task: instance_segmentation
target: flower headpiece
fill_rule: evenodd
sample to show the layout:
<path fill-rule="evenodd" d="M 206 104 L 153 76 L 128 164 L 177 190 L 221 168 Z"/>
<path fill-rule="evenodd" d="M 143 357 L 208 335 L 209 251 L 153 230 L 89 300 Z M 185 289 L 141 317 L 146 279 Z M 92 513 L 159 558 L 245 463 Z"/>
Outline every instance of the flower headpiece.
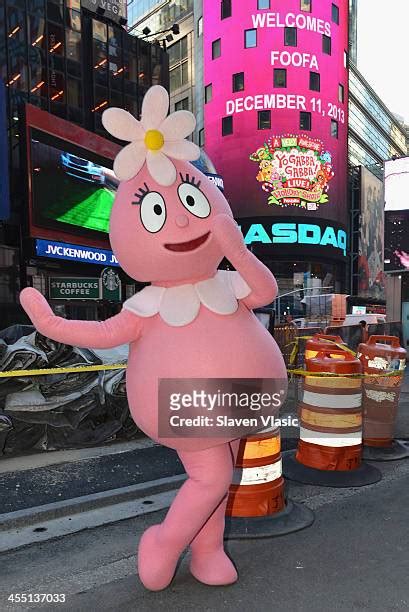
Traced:
<path fill-rule="evenodd" d="M 158 85 L 150 88 L 143 99 L 141 117 L 140 122 L 128 112 L 119 108 L 110 108 L 104 111 L 102 118 L 102 122 L 105 128 L 110 134 L 119 139 L 130 143 L 123 148 L 116 157 L 113 166 L 116 176 L 123 181 L 129 180 L 136 176 L 146 161 L 148 170 L 155 181 L 161 185 L 166 186 L 173 184 L 177 177 L 176 169 L 170 158 L 188 161 L 199 159 L 200 151 L 198 145 L 184 139 L 194 131 L 196 123 L 194 115 L 188 111 L 183 110 L 175 112 L 167 116 L 169 108 L 169 95 L 165 88 Z"/>

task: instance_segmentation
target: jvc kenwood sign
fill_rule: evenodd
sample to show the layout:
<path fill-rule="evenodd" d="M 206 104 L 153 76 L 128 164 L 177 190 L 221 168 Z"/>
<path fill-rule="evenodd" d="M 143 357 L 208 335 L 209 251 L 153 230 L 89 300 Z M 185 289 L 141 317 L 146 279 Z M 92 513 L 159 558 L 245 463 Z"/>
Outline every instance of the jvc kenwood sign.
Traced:
<path fill-rule="evenodd" d="M 56 259 L 60 259 L 79 262 L 113 266 L 119 266 L 118 262 L 112 251 L 105 249 L 100 249 L 93 247 L 89 247 L 40 239 L 36 239 L 36 253 L 38 256 Z"/>
<path fill-rule="evenodd" d="M 126 0 L 81 0 L 81 6 L 92 12 L 96 13 L 99 9 L 104 11 L 103 15 L 107 18 L 119 23 L 121 19 L 126 20 L 127 14 L 127 4 Z"/>

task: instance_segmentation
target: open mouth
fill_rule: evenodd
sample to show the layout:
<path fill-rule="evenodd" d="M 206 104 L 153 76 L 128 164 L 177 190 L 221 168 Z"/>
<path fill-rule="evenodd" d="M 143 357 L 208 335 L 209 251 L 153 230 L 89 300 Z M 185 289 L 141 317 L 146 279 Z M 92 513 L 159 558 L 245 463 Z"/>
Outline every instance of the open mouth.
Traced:
<path fill-rule="evenodd" d="M 176 252 L 182 252 L 193 251 L 206 242 L 210 234 L 210 231 L 205 234 L 195 239 L 186 242 L 178 243 L 169 243 L 164 245 L 166 249 Z"/>

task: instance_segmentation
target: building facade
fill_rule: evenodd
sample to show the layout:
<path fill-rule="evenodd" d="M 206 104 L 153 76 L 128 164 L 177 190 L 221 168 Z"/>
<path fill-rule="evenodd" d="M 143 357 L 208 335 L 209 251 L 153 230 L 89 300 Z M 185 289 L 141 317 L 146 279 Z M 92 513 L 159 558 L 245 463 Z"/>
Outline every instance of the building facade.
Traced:
<path fill-rule="evenodd" d="M 152 2 L 145 8 L 138 2 L 131 3 L 137 13 L 130 9 L 130 28 L 135 26 L 139 34 L 147 26 L 154 33 L 172 25 L 167 17 L 170 5 L 183 5 L 186 12 L 179 22 L 182 37 L 186 23 L 192 54 L 187 72 L 192 81 L 183 85 L 191 93 L 186 102 L 197 117 L 196 142 L 205 148 L 225 182 L 225 192 L 250 246 L 271 268 L 277 276 L 281 293 L 295 290 L 296 295 L 288 301 L 293 314 L 305 312 L 296 288 L 306 286 L 317 294 L 324 285 L 331 291 L 345 291 L 347 280 L 347 251 L 349 217 L 347 207 L 346 138 L 348 82 L 347 60 L 348 50 L 348 2 L 335 3 L 292 0 L 281 4 L 278 14 L 273 2 L 253 0 L 250 4 L 231 1 L 216 2 L 197 0 L 192 2 Z M 325 193 L 315 193 L 310 201 L 300 198 L 297 207 L 291 197 L 274 205 L 267 203 L 268 194 L 262 189 L 268 185 L 257 180 L 262 160 L 252 161 L 248 158 L 260 148 L 269 136 L 286 137 L 294 134 L 304 137 L 306 164 L 313 155 L 317 160 L 315 169 L 324 183 Z M 279 105 L 288 100 L 288 107 L 244 111 L 245 99 L 259 97 L 262 91 L 276 94 Z M 273 28 L 251 25 L 252 16 L 259 20 L 288 16 L 299 25 Z M 173 109 L 186 96 L 183 89 L 172 85 L 172 58 L 178 43 L 167 44 L 170 58 L 170 78 Z M 303 186 L 311 187 L 319 181 L 311 174 L 311 178 L 283 188 L 302 191 Z M 290 108 L 303 97 L 308 108 Z M 281 53 L 272 66 L 271 51 L 279 48 Z M 221 108 L 235 103 L 240 106 L 232 112 L 227 112 Z M 297 66 L 281 63 L 293 58 Z M 322 195 L 326 206 L 318 203 Z M 249 40 L 255 35 L 258 41 Z M 302 155 L 297 163 L 303 163 Z"/>
<path fill-rule="evenodd" d="M 348 157 L 350 172 L 351 242 L 351 294 L 356 296 L 354 304 L 372 308 L 376 305 L 381 309 L 396 302 L 390 294 L 396 290 L 396 281 L 391 277 L 384 274 L 385 262 L 384 252 L 388 250 L 385 239 L 384 188 L 384 162 L 407 154 L 406 136 L 404 126 L 388 109 L 354 64 L 350 63 L 349 99 Z M 395 306 L 388 313 L 389 318 L 400 320 L 400 315 Z"/>
<path fill-rule="evenodd" d="M 385 161 L 400 158 L 407 154 L 408 140 L 403 119 L 393 115 L 357 68 L 358 58 L 358 0 L 349 0 L 350 12 L 349 46 L 350 54 L 350 81 L 348 145 L 348 157 L 350 174 L 349 195 L 351 214 L 351 291 L 353 303 L 372 310 L 387 311 L 389 320 L 403 320 L 401 301 L 401 274 L 391 274 L 393 253 L 397 245 L 391 237 L 395 233 L 396 225 L 390 222 L 390 214 L 385 212 Z M 407 334 L 409 339 L 409 328 Z"/>
<path fill-rule="evenodd" d="M 311 289 L 314 296 L 323 291 L 337 293 L 346 292 L 348 257 L 347 147 L 348 95 L 348 2 L 339 2 L 290 0 L 279 4 L 263 0 L 248 3 L 228 2 L 216 3 L 204 0 L 205 148 L 223 177 L 230 205 L 244 232 L 246 244 L 274 271 L 281 293 L 294 293 L 286 305 L 292 315 L 301 316 L 305 310 L 300 289 Z"/>
<path fill-rule="evenodd" d="M 383 174 L 383 167 L 384 161 L 393 157 L 406 155 L 407 148 L 405 128 L 386 106 L 354 64 L 350 63 L 349 94 L 349 141 L 348 145 L 349 163 L 353 166 L 362 165 L 370 169 L 381 178 Z"/>
<path fill-rule="evenodd" d="M 349 48 L 350 62 L 355 65 L 357 64 L 357 54 L 358 32 L 358 15 L 357 11 L 358 9 L 357 0 L 349 0 Z"/>
<path fill-rule="evenodd" d="M 195 113 L 197 124 L 192 139 L 200 146 L 204 146 L 204 138 L 203 93 L 204 89 L 203 72 L 203 0 L 149 0 L 143 1 L 131 0 L 128 4 L 128 31 L 138 36 L 144 35 L 145 28 L 150 29 L 150 34 L 144 36 L 149 40 L 159 41 L 166 48 L 169 58 L 170 104 L 170 111 L 185 109 Z M 179 26 L 179 34 L 167 32 L 175 23 Z"/>
<path fill-rule="evenodd" d="M 319 293 L 322 287 L 369 296 L 373 288 L 379 300 L 378 273 L 363 281 L 374 257 L 362 255 L 362 202 L 371 202 L 363 191 L 379 193 L 379 184 L 371 184 L 371 176 L 382 179 L 383 160 L 404 154 L 403 129 L 355 67 L 357 35 L 357 1 L 289 0 L 278 7 L 270 0 L 253 0 L 245 5 L 234 0 L 131 0 L 128 4 L 127 32 L 118 22 L 81 8 L 80 0 L 8 0 L 0 12 L 0 74 L 7 86 L 7 123 L 11 173 L 10 198 L 13 204 L 10 216 L 1 223 L 1 294 L 12 304 L 22 283 L 34 281 L 47 292 L 47 274 L 39 267 L 32 236 L 19 230 L 20 222 L 25 219 L 26 188 L 19 178 L 27 165 L 23 110 L 27 103 L 106 138 L 99 118 L 107 105 L 123 106 L 138 116 L 143 95 L 150 84 L 167 83 L 167 64 L 170 69 L 171 110 L 188 109 L 195 113 L 198 123 L 192 139 L 204 148 L 225 180 L 225 193 L 252 249 L 271 267 L 278 279 L 282 294 L 306 286 Z M 267 176 L 280 154 L 288 167 L 293 184 Z M 322 180 L 322 202 L 301 198 L 296 190 L 310 188 Z M 288 303 L 294 315 L 303 312 L 298 295 Z M 285 159 L 295 146 L 298 169 Z M 317 174 L 314 178 L 306 166 L 315 155 Z M 19 246 L 22 245 L 28 265 L 19 266 Z M 274 180 L 283 193 L 277 198 L 270 192 Z M 110 159 L 94 152 L 94 163 Z M 169 31 L 175 23 L 180 27 L 178 35 Z M 347 159 L 349 165 L 350 189 L 347 193 Z M 89 233 L 84 244 L 93 246 Z M 94 268 L 82 267 L 90 276 Z M 265 160 L 260 156 L 266 143 Z M 374 245 L 368 234 L 365 243 Z M 299 175 L 303 166 L 307 178 Z"/>
<path fill-rule="evenodd" d="M 70 260 L 46 256 L 37 247 L 37 240 L 58 240 L 69 227 L 70 242 L 86 248 L 97 244 L 109 250 L 106 228 L 82 228 L 79 215 L 75 225 L 66 211 L 53 206 L 59 198 L 55 182 L 51 180 L 48 185 L 40 183 L 46 175 L 45 168 L 53 162 L 57 171 L 64 174 L 60 187 L 66 189 L 65 199 L 76 206 L 75 193 L 80 199 L 84 193 L 84 186 L 110 180 L 98 169 L 104 166 L 109 170 L 118 145 L 111 142 L 101 123 L 102 111 L 109 106 L 119 106 L 138 116 L 144 94 L 152 84 L 162 83 L 168 88 L 168 57 L 160 46 L 151 44 L 127 33 L 124 27 L 126 20 L 122 11 L 101 10 L 90 3 L 73 0 L 7 0 L 0 5 L 0 77 L 5 86 L 5 125 L 9 160 L 9 212 L 1 215 L 0 232 L 0 299 L 2 312 L 9 312 L 7 323 L 15 322 L 21 316 L 17 298 L 21 285 L 34 284 L 50 298 L 50 278 L 67 276 L 98 277 L 103 267 L 79 262 L 75 257 Z M 100 307 L 104 300 L 72 301 L 69 315 L 85 318 L 101 318 L 109 312 Z M 38 223 L 40 215 L 37 204 L 48 201 L 49 211 L 55 210 L 55 218 Z M 95 151 L 88 153 L 88 141 L 93 142 Z"/>

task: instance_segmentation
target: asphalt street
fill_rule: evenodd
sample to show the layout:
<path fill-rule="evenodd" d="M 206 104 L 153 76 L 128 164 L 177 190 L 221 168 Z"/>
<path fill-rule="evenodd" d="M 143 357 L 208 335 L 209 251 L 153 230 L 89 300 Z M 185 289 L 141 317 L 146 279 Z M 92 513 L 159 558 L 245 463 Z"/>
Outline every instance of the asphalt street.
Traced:
<path fill-rule="evenodd" d="M 198 583 L 189 573 L 185 557 L 171 586 L 161 593 L 148 593 L 138 581 L 135 568 L 135 552 L 138 539 L 146 527 L 160 521 L 163 512 L 147 514 L 134 519 L 78 533 L 0 556 L 1 574 L 0 610 L 31 610 L 29 609 L 80 611 L 149 611 L 165 607 L 171 612 L 255 609 L 259 611 L 297 612 L 369 610 L 375 612 L 409 609 L 409 459 L 387 466 L 387 475 L 380 483 L 359 489 L 332 490 L 315 487 L 313 493 L 299 484 L 290 489 L 291 495 L 304 500 L 316 513 L 315 523 L 306 530 L 279 538 L 228 542 L 228 549 L 239 570 L 239 583 L 229 587 L 207 587 Z M 7 600 L 10 593 L 66 593 L 66 603 L 41 606 L 10 604 Z"/>
<path fill-rule="evenodd" d="M 96 493 L 156 479 L 183 473 L 184 471 L 175 451 L 158 445 L 149 448 L 130 450 L 126 452 L 87 458 L 77 461 L 68 461 L 54 465 L 48 465 L 34 469 L 28 469 L 8 472 L 0 475 L 0 490 L 7 491 L 7 495 L 1 502 L 1 512 L 10 512 L 72 498 Z"/>

